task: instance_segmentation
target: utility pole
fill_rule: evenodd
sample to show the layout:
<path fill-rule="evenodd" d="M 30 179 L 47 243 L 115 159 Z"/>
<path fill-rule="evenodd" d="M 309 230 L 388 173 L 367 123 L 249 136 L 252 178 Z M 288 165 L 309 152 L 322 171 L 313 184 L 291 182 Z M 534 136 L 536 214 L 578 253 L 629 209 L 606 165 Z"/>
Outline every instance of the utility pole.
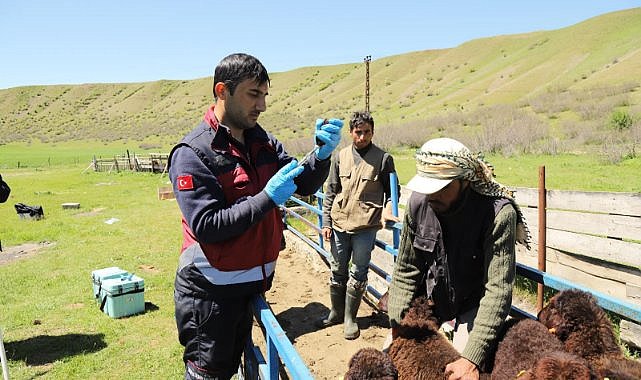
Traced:
<path fill-rule="evenodd" d="M 370 109 L 369 96 L 369 65 L 371 61 L 371 56 L 369 55 L 364 58 L 364 61 L 366 65 L 366 73 L 365 94 L 365 109 L 368 113 Z"/>

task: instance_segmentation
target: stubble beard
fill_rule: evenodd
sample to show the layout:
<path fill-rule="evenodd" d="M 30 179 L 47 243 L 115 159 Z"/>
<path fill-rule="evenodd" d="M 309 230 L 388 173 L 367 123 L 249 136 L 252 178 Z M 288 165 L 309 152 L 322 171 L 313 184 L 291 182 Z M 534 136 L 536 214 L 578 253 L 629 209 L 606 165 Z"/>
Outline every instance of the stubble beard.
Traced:
<path fill-rule="evenodd" d="M 229 126 L 240 130 L 244 130 L 254 128 L 257 124 L 258 118 L 260 114 L 254 114 L 250 113 L 246 115 L 241 115 L 236 112 L 228 113 L 228 122 Z"/>

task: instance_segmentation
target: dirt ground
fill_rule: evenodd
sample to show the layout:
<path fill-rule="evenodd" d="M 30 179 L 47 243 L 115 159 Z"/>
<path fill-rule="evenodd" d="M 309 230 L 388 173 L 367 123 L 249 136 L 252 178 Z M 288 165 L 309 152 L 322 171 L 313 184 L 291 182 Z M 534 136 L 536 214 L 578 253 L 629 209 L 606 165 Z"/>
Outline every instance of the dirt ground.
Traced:
<path fill-rule="evenodd" d="M 273 288 L 266 294 L 266 299 L 281 326 L 311 372 L 315 379 L 341 379 L 345 373 L 351 356 L 361 348 L 368 347 L 381 348 L 389 331 L 387 315 L 377 311 L 371 302 L 362 302 L 357 317 L 361 332 L 360 338 L 351 341 L 343 338 L 343 324 L 320 330 L 313 325 L 315 321 L 327 315 L 330 304 L 328 290 L 329 268 L 320 255 L 305 243 L 286 231 L 287 248 L 282 251 L 278 261 Z M 262 333 L 255 327 L 254 337 Z"/>
<path fill-rule="evenodd" d="M 48 242 L 44 242 L 36 243 L 27 243 L 16 246 L 7 247 L 3 247 L 0 256 L 0 265 L 7 264 L 17 260 L 33 256 L 37 254 L 41 249 L 54 245 L 55 243 Z"/>

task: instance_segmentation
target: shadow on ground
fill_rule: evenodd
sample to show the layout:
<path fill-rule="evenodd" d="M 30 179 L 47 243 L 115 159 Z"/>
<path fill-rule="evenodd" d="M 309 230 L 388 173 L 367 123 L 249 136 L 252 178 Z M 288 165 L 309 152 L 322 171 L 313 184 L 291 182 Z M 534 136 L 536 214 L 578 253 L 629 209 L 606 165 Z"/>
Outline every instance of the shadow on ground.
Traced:
<path fill-rule="evenodd" d="M 312 302 L 302 307 L 292 307 L 276 315 L 276 319 L 285 332 L 290 341 L 293 342 L 300 336 L 310 333 L 316 332 L 320 329 L 316 325 L 317 320 L 328 315 L 330 310 L 324 304 L 317 302 Z M 386 314 L 379 312 L 374 312 L 370 315 L 364 317 L 360 315 L 357 319 L 357 323 L 362 330 L 365 330 L 372 326 L 387 328 L 389 327 L 389 322 Z"/>
<path fill-rule="evenodd" d="M 145 304 L 145 313 L 150 312 L 156 311 L 159 310 L 159 307 L 151 302 L 146 301 Z"/>
<path fill-rule="evenodd" d="M 41 335 L 18 341 L 10 342 L 5 342 L 5 348 L 8 358 L 15 361 L 22 361 L 31 366 L 36 366 L 49 364 L 62 359 L 80 354 L 90 353 L 99 351 L 107 346 L 104 340 L 104 334 L 68 334 L 59 336 Z"/>
<path fill-rule="evenodd" d="M 320 316 L 327 315 L 329 309 L 321 303 L 317 302 L 312 302 L 302 307 L 292 307 L 276 315 L 276 318 L 279 324 L 285 332 L 290 341 L 293 342 L 299 337 L 306 334 L 317 331 L 318 329 L 315 325 L 316 319 Z"/>

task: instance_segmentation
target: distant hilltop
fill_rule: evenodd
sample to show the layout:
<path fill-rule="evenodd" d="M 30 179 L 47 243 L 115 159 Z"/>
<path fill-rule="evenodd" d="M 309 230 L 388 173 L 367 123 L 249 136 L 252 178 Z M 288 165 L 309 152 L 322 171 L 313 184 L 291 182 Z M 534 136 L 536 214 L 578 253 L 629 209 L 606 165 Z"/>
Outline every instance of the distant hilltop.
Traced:
<path fill-rule="evenodd" d="M 468 133 L 468 139 L 479 132 L 464 129 L 491 124 L 489 115 L 507 111 L 523 125 L 531 125 L 530 117 L 552 128 L 562 128 L 556 137 L 562 139 L 577 131 L 563 131 L 568 123 L 585 122 L 595 129 L 609 121 L 613 112 L 623 110 L 633 118 L 641 114 L 639 83 L 641 76 L 641 7 L 602 15 L 563 29 L 476 39 L 450 49 L 418 51 L 400 55 L 378 58 L 375 51 L 370 66 L 370 107 L 378 127 L 396 130 L 400 127 L 411 127 L 432 135 L 456 127 L 457 134 Z M 119 84 L 91 84 L 17 87 L 0 91 L 0 143 L 40 140 L 47 142 L 94 139 L 103 141 L 130 140 L 165 145 L 181 136 L 196 124 L 211 101 L 211 78 Z M 268 109 L 259 122 L 283 140 L 295 141 L 305 134 L 298 132 L 310 128 L 313 120 L 321 115 L 348 117 L 351 112 L 365 107 L 365 63 L 307 67 L 272 74 Z"/>

